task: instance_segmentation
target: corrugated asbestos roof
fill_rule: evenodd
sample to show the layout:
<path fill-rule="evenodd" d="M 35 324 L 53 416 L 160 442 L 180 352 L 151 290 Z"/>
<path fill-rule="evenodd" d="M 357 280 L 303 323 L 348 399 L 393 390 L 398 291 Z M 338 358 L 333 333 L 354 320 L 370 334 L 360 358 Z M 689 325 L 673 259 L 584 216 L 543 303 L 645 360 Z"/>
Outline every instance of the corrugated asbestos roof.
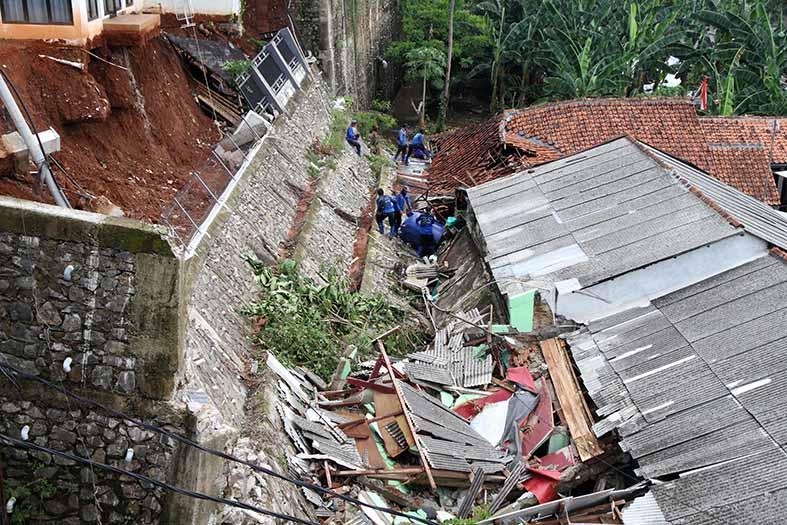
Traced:
<path fill-rule="evenodd" d="M 679 182 L 664 165 L 646 153 L 631 139 L 624 137 L 572 156 L 469 189 L 468 195 L 475 219 L 476 238 L 480 239 L 492 272 L 503 290 L 514 288 L 522 281 L 534 280 L 552 282 L 575 279 L 585 287 L 734 235 L 737 229 L 709 205 Z"/>
<path fill-rule="evenodd" d="M 782 249 L 787 249 L 787 223 L 784 216 L 758 200 L 743 193 L 728 185 L 723 183 L 694 167 L 664 153 L 650 146 L 642 145 L 660 161 L 670 167 L 676 175 L 700 191 L 743 224 L 744 229 L 753 235 L 757 236 Z"/>
<path fill-rule="evenodd" d="M 599 435 L 618 428 L 622 445 L 639 463 L 638 473 L 647 478 L 681 475 L 676 479 L 652 487 L 659 507 L 669 522 L 685 524 L 728 523 L 777 523 L 787 510 L 787 428 L 787 330 L 787 263 L 778 256 L 769 255 L 653 301 L 651 306 L 634 309 L 600 320 L 567 338 L 585 386 L 603 418 L 594 428 Z"/>

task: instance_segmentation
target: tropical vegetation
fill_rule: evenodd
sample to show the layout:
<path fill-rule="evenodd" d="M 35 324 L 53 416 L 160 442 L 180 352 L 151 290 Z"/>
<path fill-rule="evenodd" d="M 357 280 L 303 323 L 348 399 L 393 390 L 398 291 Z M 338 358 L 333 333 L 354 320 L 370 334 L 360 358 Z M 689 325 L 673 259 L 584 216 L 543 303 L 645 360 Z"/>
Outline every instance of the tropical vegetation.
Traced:
<path fill-rule="evenodd" d="M 786 109 L 787 35 L 783 2 L 772 0 L 403 0 L 403 37 L 388 50 L 388 58 L 403 68 L 409 79 L 421 81 L 429 110 L 443 116 L 449 92 L 485 94 L 492 111 L 544 101 L 597 96 L 643 96 L 653 94 L 690 94 L 698 91 L 704 77 L 708 78 L 708 113 L 721 114 L 747 113 L 784 114 Z M 667 79 L 680 79 L 679 88 L 665 84 Z M 450 68 L 446 67 L 445 56 L 450 56 Z"/>

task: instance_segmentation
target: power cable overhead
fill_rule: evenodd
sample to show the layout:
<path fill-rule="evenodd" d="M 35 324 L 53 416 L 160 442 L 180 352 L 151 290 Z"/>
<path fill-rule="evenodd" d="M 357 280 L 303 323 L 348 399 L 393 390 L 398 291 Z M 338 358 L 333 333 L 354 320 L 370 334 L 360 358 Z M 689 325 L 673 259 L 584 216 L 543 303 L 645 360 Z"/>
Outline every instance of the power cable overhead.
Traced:
<path fill-rule="evenodd" d="M 273 470 L 236 457 L 221 451 L 202 446 L 186 437 L 140 420 L 106 406 L 96 401 L 78 395 L 41 377 L 23 371 L 5 362 L 0 362 L 0 371 L 9 372 L 19 378 L 37 382 L 56 390 L 82 404 L 101 409 L 114 417 L 128 421 L 144 429 L 164 435 L 174 440 L 197 449 L 208 454 L 241 464 L 257 472 L 271 476 L 299 487 L 309 489 L 320 494 L 332 496 L 352 504 L 376 510 L 388 514 L 405 518 L 429 525 L 437 525 L 433 521 L 385 507 L 364 502 L 356 498 L 339 493 L 316 484 L 303 481 L 281 474 Z"/>
<path fill-rule="evenodd" d="M 37 451 L 101 469 L 120 475 L 132 478 L 143 483 L 147 483 L 168 491 L 193 498 L 217 503 L 247 510 L 289 522 L 307 525 L 321 525 L 316 522 L 246 504 L 239 501 L 216 497 L 174 486 L 149 477 L 110 465 L 97 462 L 87 458 L 65 452 L 58 451 L 29 442 L 18 440 L 0 433 L 0 442 L 4 441 L 11 446 L 17 448 Z"/>

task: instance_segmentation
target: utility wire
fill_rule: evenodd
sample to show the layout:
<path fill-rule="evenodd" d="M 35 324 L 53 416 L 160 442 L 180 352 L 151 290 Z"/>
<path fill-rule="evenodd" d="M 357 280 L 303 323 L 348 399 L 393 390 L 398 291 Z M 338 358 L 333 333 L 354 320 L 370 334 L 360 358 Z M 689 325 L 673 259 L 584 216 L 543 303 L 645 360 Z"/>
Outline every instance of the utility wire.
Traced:
<path fill-rule="evenodd" d="M 87 458 L 65 452 L 58 451 L 29 442 L 18 440 L 0 433 L 0 441 L 4 441 L 15 448 L 39 451 L 54 456 L 59 457 L 108 471 L 120 475 L 129 477 L 143 483 L 147 483 L 168 491 L 197 499 L 218 503 L 251 511 L 268 516 L 294 523 L 298 523 L 306 525 L 321 525 L 316 522 L 303 519 L 250 505 L 234 500 L 215 497 L 174 486 L 149 477 L 110 465 L 97 462 Z"/>
<path fill-rule="evenodd" d="M 306 488 L 319 493 L 335 497 L 358 506 L 362 506 L 429 525 L 436 525 L 433 521 L 385 507 L 367 503 L 355 498 L 327 489 L 316 484 L 303 481 L 281 474 L 269 469 L 220 451 L 205 447 L 183 436 L 153 425 L 147 424 L 142 421 L 110 408 L 96 401 L 75 394 L 64 388 L 38 376 L 23 371 L 5 362 L 0 362 L 0 370 L 12 373 L 18 377 L 27 380 L 35 381 L 58 391 L 82 404 L 99 408 L 116 418 L 126 420 L 142 428 L 161 434 L 206 453 L 231 461 L 245 465 L 255 471 L 269 475 L 302 488 Z"/>

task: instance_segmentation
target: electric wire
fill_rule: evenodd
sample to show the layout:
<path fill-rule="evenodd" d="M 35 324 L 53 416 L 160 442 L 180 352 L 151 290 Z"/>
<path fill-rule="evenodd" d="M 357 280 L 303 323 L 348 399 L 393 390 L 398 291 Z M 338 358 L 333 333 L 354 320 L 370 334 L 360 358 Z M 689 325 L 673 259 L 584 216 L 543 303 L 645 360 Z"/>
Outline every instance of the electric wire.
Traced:
<path fill-rule="evenodd" d="M 0 370 L 9 371 L 20 378 L 37 382 L 56 390 L 82 404 L 92 406 L 103 410 L 114 417 L 128 421 L 140 427 L 166 436 L 179 442 L 197 449 L 208 454 L 241 464 L 255 471 L 265 474 L 306 489 L 338 498 L 355 505 L 370 508 L 382 512 L 420 522 L 429 525 L 436 525 L 433 521 L 385 507 L 374 505 L 320 486 L 316 484 L 300 480 L 281 474 L 270 469 L 217 450 L 205 447 L 186 437 L 159 427 L 149 424 L 106 406 L 96 401 L 78 395 L 41 377 L 23 371 L 5 362 L 0 362 Z"/>
<path fill-rule="evenodd" d="M 298 523 L 306 525 L 321 525 L 316 522 L 258 507 L 243 503 L 239 501 L 216 497 L 174 486 L 164 482 L 114 466 L 101 463 L 70 453 L 58 451 L 26 441 L 22 441 L 0 433 L 0 441 L 3 441 L 16 448 L 38 451 L 54 456 L 85 464 L 120 475 L 132 478 L 142 483 L 147 483 L 165 490 L 193 498 L 239 508 L 294 523 Z"/>

